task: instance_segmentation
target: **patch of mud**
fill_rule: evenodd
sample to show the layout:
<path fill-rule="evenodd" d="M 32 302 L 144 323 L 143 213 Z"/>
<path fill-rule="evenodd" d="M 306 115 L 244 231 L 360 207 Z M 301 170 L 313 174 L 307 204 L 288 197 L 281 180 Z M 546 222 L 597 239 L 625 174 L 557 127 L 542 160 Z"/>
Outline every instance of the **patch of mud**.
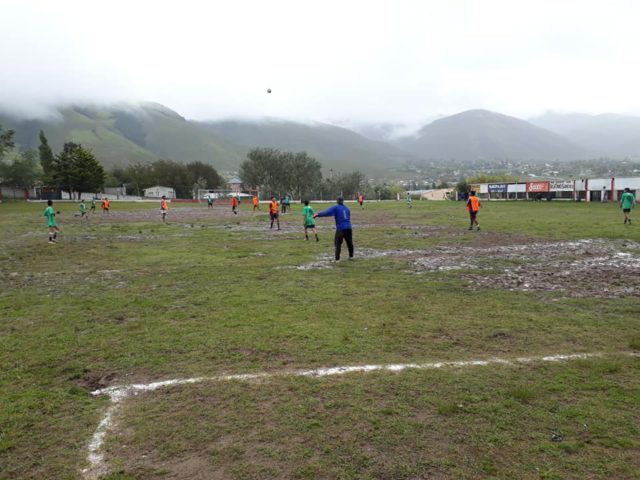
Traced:
<path fill-rule="evenodd" d="M 367 248 L 356 248 L 354 257 L 356 260 L 386 257 L 409 257 L 424 254 L 424 250 L 395 249 L 389 250 L 379 250 Z M 329 254 L 323 254 L 316 261 L 301 265 L 285 267 L 284 268 L 291 268 L 299 270 L 305 270 L 324 269 L 333 267 L 335 264 L 334 257 Z M 342 256 L 341 261 L 347 261 L 348 253 L 345 246 L 343 246 Z"/>
<path fill-rule="evenodd" d="M 446 231 L 451 230 L 450 228 L 445 226 L 429 225 L 400 225 L 399 228 L 405 230 L 416 230 L 425 231 L 423 230 L 432 231 Z"/>
<path fill-rule="evenodd" d="M 69 271 L 8 271 L 0 270 L 0 289 L 7 291 L 27 288 L 32 289 L 36 288 L 50 296 L 64 295 L 74 297 L 84 297 L 94 286 L 117 288 L 124 288 L 128 286 L 127 282 L 130 275 L 138 275 L 142 273 L 129 271 L 122 269 L 112 269 L 90 270 L 77 268 Z"/>
<path fill-rule="evenodd" d="M 107 387 L 111 385 L 116 378 L 116 374 L 112 372 L 107 373 L 103 372 L 87 372 L 80 378 L 76 380 L 76 384 L 85 389 L 89 391 L 94 391 L 98 389 L 102 389 Z"/>
<path fill-rule="evenodd" d="M 627 253 L 613 251 L 610 255 L 572 260 L 561 260 L 546 262 L 542 258 L 540 262 L 505 269 L 503 273 L 496 277 L 482 277 L 471 275 L 476 284 L 492 288 L 525 291 L 540 291 L 559 292 L 568 297 L 594 297 L 598 298 L 636 296 L 640 296 L 640 257 Z"/>
<path fill-rule="evenodd" d="M 280 224 L 280 229 L 277 229 L 275 225 L 271 229 L 269 220 L 262 222 L 241 223 L 231 224 L 225 224 L 217 227 L 230 231 L 239 232 L 259 233 L 275 235 L 280 235 L 288 233 L 301 233 L 303 229 L 300 223 L 293 224 L 285 223 L 282 220 Z"/>
<path fill-rule="evenodd" d="M 160 239 L 161 237 L 157 235 L 116 235 L 114 238 L 121 241 L 135 242 L 142 241 L 154 241 Z"/>
<path fill-rule="evenodd" d="M 468 273 L 464 276 L 478 286 L 516 291 L 558 292 L 565 297 L 611 297 L 640 296 L 640 255 L 622 250 L 639 248 L 637 242 L 619 242 L 603 240 L 581 240 L 574 241 L 539 243 L 529 243 L 518 245 L 503 245 L 487 247 L 438 247 L 431 249 L 431 253 L 414 261 L 414 268 L 419 272 L 427 272 L 453 270 L 492 270 L 491 274 Z"/>
<path fill-rule="evenodd" d="M 523 243 L 519 244 L 483 246 L 439 246 L 423 250 L 398 249 L 382 250 L 356 248 L 355 260 L 388 257 L 408 259 L 416 273 L 462 271 L 463 278 L 473 282 L 474 287 L 494 288 L 515 291 L 557 292 L 560 297 L 595 297 L 602 298 L 632 296 L 640 296 L 640 243 L 628 241 L 615 241 L 596 239 L 571 241 Z M 331 268 L 336 265 L 331 254 L 323 254 L 312 262 L 297 266 L 285 267 L 300 270 L 315 270 Z"/>
<path fill-rule="evenodd" d="M 513 245 L 536 244 L 542 244 L 551 243 L 551 241 L 536 239 L 529 236 L 507 233 L 469 231 L 465 229 L 461 231 L 463 235 L 471 237 L 471 241 L 467 244 L 476 247 L 515 246 Z"/>

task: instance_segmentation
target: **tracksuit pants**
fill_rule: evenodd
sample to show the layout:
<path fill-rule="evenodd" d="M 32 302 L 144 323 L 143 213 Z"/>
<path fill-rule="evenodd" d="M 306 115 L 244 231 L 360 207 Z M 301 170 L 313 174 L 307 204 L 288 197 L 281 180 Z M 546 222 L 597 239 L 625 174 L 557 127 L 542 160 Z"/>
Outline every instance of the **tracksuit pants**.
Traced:
<path fill-rule="evenodd" d="M 354 256 L 354 248 L 352 236 L 352 229 L 346 229 L 344 230 L 336 230 L 334 241 L 335 245 L 335 259 L 340 260 L 341 250 L 343 240 L 346 241 L 350 259 Z"/>

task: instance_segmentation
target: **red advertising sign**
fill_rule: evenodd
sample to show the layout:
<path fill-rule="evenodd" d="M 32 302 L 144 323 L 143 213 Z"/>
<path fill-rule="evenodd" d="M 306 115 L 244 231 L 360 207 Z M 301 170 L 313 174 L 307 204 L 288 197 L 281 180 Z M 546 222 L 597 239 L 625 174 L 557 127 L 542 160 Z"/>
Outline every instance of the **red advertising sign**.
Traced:
<path fill-rule="evenodd" d="M 549 192 L 550 188 L 550 181 L 541 181 L 539 182 L 528 182 L 526 185 L 526 191 L 530 193 L 540 193 Z"/>

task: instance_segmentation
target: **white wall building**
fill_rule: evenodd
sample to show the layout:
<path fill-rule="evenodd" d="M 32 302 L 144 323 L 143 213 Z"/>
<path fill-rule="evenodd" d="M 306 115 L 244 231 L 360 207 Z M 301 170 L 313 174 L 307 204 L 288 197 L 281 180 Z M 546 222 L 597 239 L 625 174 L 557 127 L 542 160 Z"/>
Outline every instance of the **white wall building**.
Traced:
<path fill-rule="evenodd" d="M 154 186 L 143 190 L 145 198 L 160 198 L 164 196 L 168 198 L 175 198 L 175 190 L 169 187 L 159 186 Z"/>
<path fill-rule="evenodd" d="M 640 177 L 614 177 L 612 178 L 596 178 L 590 179 L 586 178 L 573 180 L 545 180 L 503 184 L 477 184 L 469 187 L 478 192 L 481 199 L 555 199 L 591 201 L 618 201 L 626 187 L 637 197 L 640 193 Z"/>

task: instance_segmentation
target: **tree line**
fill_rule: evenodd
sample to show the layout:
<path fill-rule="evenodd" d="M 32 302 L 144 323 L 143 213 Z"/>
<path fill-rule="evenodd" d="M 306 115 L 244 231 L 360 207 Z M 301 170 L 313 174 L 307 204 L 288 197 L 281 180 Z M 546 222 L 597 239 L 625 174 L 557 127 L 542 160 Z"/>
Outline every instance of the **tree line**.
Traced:
<path fill-rule="evenodd" d="M 54 154 L 43 131 L 40 131 L 40 144 L 37 151 L 29 150 L 19 153 L 15 151 L 14 130 L 4 130 L 0 126 L 0 184 L 23 189 L 27 189 L 39 183 L 43 185 L 57 188 L 68 192 L 70 198 L 76 193 L 99 191 L 103 188 L 105 179 L 105 170 L 90 150 L 71 142 L 65 143 L 61 152 Z"/>
<path fill-rule="evenodd" d="M 125 187 L 130 194 L 142 197 L 144 189 L 157 185 L 173 188 L 178 198 L 193 198 L 198 189 L 215 189 L 223 186 L 224 180 L 212 166 L 198 161 L 185 164 L 170 160 L 161 160 L 145 163 L 138 163 L 125 167 L 115 167 L 108 173 L 90 150 L 71 142 L 65 143 L 61 152 L 54 154 L 43 131 L 40 132 L 40 142 L 37 151 L 32 150 L 16 153 L 13 130 L 3 130 L 0 126 L 0 184 L 25 189 L 38 184 L 69 192 L 70 199 L 84 192 L 101 192 L 106 187 Z M 353 198 L 360 192 L 370 199 L 393 199 L 403 187 L 396 185 L 371 185 L 361 171 L 337 173 L 331 172 L 328 177 L 323 176 L 321 163 L 305 152 L 287 152 L 272 148 L 255 148 L 248 153 L 247 158 L 240 166 L 239 175 L 246 187 L 259 189 L 263 198 L 288 194 L 301 199 L 329 199 L 338 197 Z"/>
<path fill-rule="evenodd" d="M 321 163 L 312 157 L 306 152 L 284 152 L 274 148 L 255 148 L 248 153 L 247 158 L 240 166 L 239 175 L 244 184 L 260 190 L 263 197 L 280 196 L 291 194 L 295 198 L 305 199 L 318 198 L 334 198 L 341 195 L 347 198 L 353 198 L 359 192 L 364 192 L 367 188 L 366 176 L 360 171 L 332 174 L 328 177 L 323 177 Z"/>
<path fill-rule="evenodd" d="M 171 160 L 158 160 L 150 163 L 138 163 L 125 167 L 116 167 L 111 171 L 107 180 L 107 186 L 125 186 L 127 191 L 134 195 L 142 196 L 145 188 L 158 185 L 173 188 L 178 198 L 193 198 L 198 189 L 215 189 L 220 187 L 224 184 L 224 180 L 212 166 L 198 161 L 184 164 Z"/>
<path fill-rule="evenodd" d="M 3 130 L 0 125 L 0 185 L 22 189 L 28 189 L 36 185 L 55 188 L 69 193 L 69 198 L 80 197 L 81 193 L 103 191 L 104 187 L 119 187 L 124 185 L 128 192 L 142 197 L 144 189 L 156 185 L 166 186 L 174 189 L 178 197 L 190 199 L 197 189 L 216 188 L 222 186 L 224 180 L 212 166 L 199 162 L 183 164 L 170 160 L 158 160 L 154 162 L 133 164 L 127 167 L 115 167 L 108 173 L 90 150 L 72 142 L 65 143 L 61 152 L 55 155 L 43 130 L 39 135 L 40 142 L 37 151 L 29 150 L 18 153 L 15 149 L 15 130 Z"/>

